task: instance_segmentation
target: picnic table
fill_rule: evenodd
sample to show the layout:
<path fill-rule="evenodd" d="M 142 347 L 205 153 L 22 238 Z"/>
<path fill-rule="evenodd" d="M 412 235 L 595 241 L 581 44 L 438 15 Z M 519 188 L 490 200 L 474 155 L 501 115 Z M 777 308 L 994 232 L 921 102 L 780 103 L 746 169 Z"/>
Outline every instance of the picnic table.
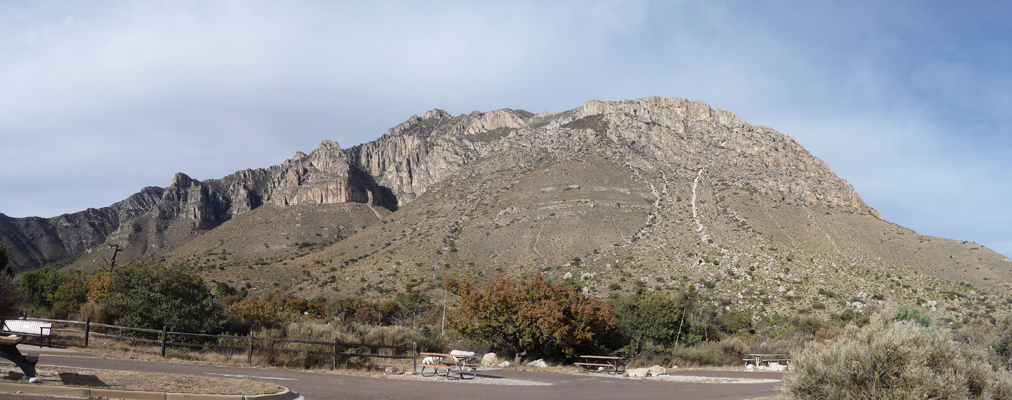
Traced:
<path fill-rule="evenodd" d="M 3 321 L 3 332 L 8 333 L 13 333 L 22 336 L 38 337 L 39 341 L 39 347 L 43 346 L 44 340 L 52 348 L 51 341 L 52 324 L 47 322 L 31 320 L 17 319 L 9 319 Z"/>
<path fill-rule="evenodd" d="M 8 359 L 17 365 L 24 373 L 26 378 L 32 383 L 38 382 L 35 367 L 38 361 L 38 354 L 30 353 L 26 356 L 21 354 L 16 345 L 21 342 L 22 338 L 18 336 L 4 336 L 0 335 L 0 357 Z"/>
<path fill-rule="evenodd" d="M 770 362 L 786 362 L 788 366 L 790 361 L 791 360 L 789 354 L 777 353 L 751 353 L 753 354 L 748 354 L 748 358 L 741 359 L 747 363 L 751 361 L 757 367 L 761 365 L 761 363 L 766 362 L 768 367 Z"/>
<path fill-rule="evenodd" d="M 426 357 L 430 362 L 424 362 L 418 366 L 421 367 L 420 374 L 425 377 L 438 376 L 444 376 L 448 379 L 473 379 L 477 373 L 477 366 L 468 362 L 480 358 L 472 354 L 434 353 L 427 353 L 423 352 L 418 354 Z"/>
<path fill-rule="evenodd" d="M 581 355 L 583 362 L 578 362 L 574 364 L 578 367 L 578 372 L 580 372 L 581 368 L 585 368 L 589 371 L 593 367 L 598 367 L 598 370 L 603 369 L 606 373 L 615 374 L 623 373 L 625 370 L 626 358 L 622 357 L 611 356 Z"/>

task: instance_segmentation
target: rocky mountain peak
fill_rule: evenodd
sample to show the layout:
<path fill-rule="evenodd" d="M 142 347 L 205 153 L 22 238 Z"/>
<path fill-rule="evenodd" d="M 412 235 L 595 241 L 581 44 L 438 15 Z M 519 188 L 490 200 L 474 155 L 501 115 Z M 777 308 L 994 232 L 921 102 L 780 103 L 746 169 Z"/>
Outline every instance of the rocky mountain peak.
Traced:
<path fill-rule="evenodd" d="M 186 188 L 192 186 L 196 181 L 184 173 L 178 171 L 174 176 L 170 187 L 177 188 Z"/>
<path fill-rule="evenodd" d="M 530 117 L 509 109 L 502 109 L 483 113 L 477 111 L 473 111 L 464 118 L 452 129 L 448 132 L 452 134 L 475 135 L 499 129 L 517 129 L 523 127 L 527 122 Z"/>
<path fill-rule="evenodd" d="M 634 116 L 649 122 L 670 126 L 675 126 L 678 122 L 713 119 L 721 125 L 728 126 L 742 123 L 733 114 L 725 110 L 711 108 L 707 103 L 681 98 L 658 97 L 657 96 L 634 100 L 609 101 L 587 100 L 581 111 L 581 116 L 624 114 Z"/>
<path fill-rule="evenodd" d="M 427 120 L 435 118 L 449 118 L 450 114 L 443 110 L 439 109 L 433 109 L 428 111 L 423 115 L 422 120 Z"/>

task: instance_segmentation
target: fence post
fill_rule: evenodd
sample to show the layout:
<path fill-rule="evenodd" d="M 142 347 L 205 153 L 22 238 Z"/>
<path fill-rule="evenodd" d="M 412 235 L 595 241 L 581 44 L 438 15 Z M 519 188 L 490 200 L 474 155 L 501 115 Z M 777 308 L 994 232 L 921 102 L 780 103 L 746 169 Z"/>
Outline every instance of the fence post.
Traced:
<path fill-rule="evenodd" d="M 338 356 L 338 338 L 334 337 L 333 355 L 332 370 L 337 368 L 336 367 Z"/>
<path fill-rule="evenodd" d="M 412 374 L 416 373 L 417 371 L 417 342 L 412 341 L 412 355 L 413 365 Z"/>
<path fill-rule="evenodd" d="M 87 348 L 89 344 L 90 324 L 90 317 L 88 317 L 85 322 L 84 333 L 84 347 Z"/>
<path fill-rule="evenodd" d="M 167 331 L 167 326 L 163 325 L 163 328 L 161 334 L 161 355 L 164 359 L 166 353 Z"/>
<path fill-rule="evenodd" d="M 252 359 L 254 347 L 254 336 L 252 330 L 249 335 L 249 342 L 247 359 L 248 365 L 252 365 Z"/>

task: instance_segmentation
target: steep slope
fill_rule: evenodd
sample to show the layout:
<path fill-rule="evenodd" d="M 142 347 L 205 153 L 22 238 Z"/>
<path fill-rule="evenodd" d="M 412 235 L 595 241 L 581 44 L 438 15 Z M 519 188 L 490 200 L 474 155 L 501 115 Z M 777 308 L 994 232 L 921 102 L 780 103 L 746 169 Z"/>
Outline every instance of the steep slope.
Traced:
<path fill-rule="evenodd" d="M 382 167 L 379 181 L 387 182 L 401 201 L 399 210 L 355 235 L 320 250 L 284 260 L 291 278 L 281 282 L 307 295 L 379 295 L 408 288 L 435 289 L 444 276 L 482 277 L 494 273 L 524 275 L 539 272 L 580 281 L 587 291 L 599 295 L 640 290 L 675 290 L 691 286 L 723 299 L 723 306 L 752 310 L 757 315 L 776 313 L 826 313 L 903 304 L 928 306 L 944 317 L 989 314 L 1008 299 L 1010 260 L 978 245 L 922 236 L 888 222 L 860 199 L 850 186 L 788 136 L 766 127 L 747 125 L 725 111 L 683 99 L 653 98 L 618 102 L 589 101 L 584 107 L 558 114 L 537 114 L 501 110 L 494 113 L 515 115 L 525 123 L 516 128 L 476 129 L 468 137 L 450 129 L 491 113 L 451 117 L 437 111 L 408 121 L 369 146 L 392 149 L 390 158 L 363 157 L 366 145 L 349 151 Z M 247 277 L 261 287 L 278 283 L 254 274 Z M 211 274 L 214 279 L 227 279 L 232 273 L 227 269 Z M 420 171 L 454 169 L 453 174 Z"/>

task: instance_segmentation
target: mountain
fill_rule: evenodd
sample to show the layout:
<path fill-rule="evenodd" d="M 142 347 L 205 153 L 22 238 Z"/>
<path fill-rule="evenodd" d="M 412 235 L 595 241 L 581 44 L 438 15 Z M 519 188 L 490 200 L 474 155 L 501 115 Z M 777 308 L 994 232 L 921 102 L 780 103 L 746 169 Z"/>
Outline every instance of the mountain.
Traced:
<path fill-rule="evenodd" d="M 637 290 L 678 290 L 691 286 L 720 298 L 723 305 L 763 313 L 824 313 L 885 307 L 894 304 L 921 305 L 946 318 L 989 315 L 1005 302 L 1012 284 L 1012 261 L 978 244 L 924 236 L 884 220 L 850 186 L 788 135 L 742 122 L 730 112 L 686 99 L 656 97 L 614 102 L 590 100 L 581 107 L 556 114 L 506 109 L 452 116 L 438 109 L 408 119 L 372 142 L 346 149 L 328 140 L 308 155 L 300 153 L 276 167 L 242 171 L 218 180 L 197 181 L 178 173 L 169 188 L 148 188 L 114 206 L 51 218 L 0 218 L 0 237 L 16 270 L 28 270 L 51 262 L 98 269 L 113 243 L 124 249 L 118 259 L 155 258 L 198 265 L 208 279 L 259 288 L 287 287 L 305 296 L 379 295 L 411 289 L 434 290 L 447 275 L 478 278 L 496 273 L 527 275 L 538 272 L 577 283 L 590 293 L 603 296 Z"/>

